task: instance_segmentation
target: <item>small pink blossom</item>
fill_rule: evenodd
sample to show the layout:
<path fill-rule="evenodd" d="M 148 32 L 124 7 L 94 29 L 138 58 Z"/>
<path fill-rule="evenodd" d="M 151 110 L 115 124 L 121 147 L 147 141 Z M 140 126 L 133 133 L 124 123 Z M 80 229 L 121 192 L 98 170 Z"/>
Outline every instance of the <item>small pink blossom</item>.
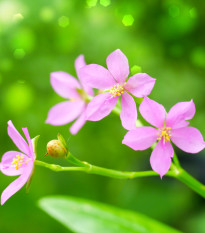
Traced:
<path fill-rule="evenodd" d="M 21 152 L 15 151 L 9 151 L 4 154 L 1 161 L 0 168 L 1 172 L 8 176 L 14 176 L 21 175 L 17 179 L 10 184 L 3 192 L 1 196 L 1 205 L 2 205 L 13 195 L 25 185 L 29 178 L 32 173 L 33 168 L 34 164 L 35 156 L 33 149 L 32 141 L 31 141 L 27 127 L 22 129 L 27 140 L 27 143 L 24 139 L 19 133 L 16 129 L 11 121 L 9 121 L 8 124 L 8 134 L 11 139 Z"/>
<path fill-rule="evenodd" d="M 79 81 L 75 78 L 69 74 L 64 72 L 55 72 L 51 73 L 50 81 L 53 88 L 57 94 L 64 98 L 68 99 L 68 101 L 61 102 L 50 109 L 46 122 L 46 123 L 57 126 L 60 125 L 64 125 L 71 122 L 77 118 L 78 118 L 72 126 L 71 125 L 70 132 L 75 135 L 82 127 L 86 123 L 85 111 L 87 106 L 86 99 L 87 95 L 93 96 L 93 90 L 83 82 L 79 73 L 79 71 L 82 67 L 86 65 L 83 55 L 80 55 L 75 61 L 75 67 L 78 78 L 79 76 Z"/>
<path fill-rule="evenodd" d="M 158 141 L 156 146 L 153 151 L 151 155 L 150 161 L 152 169 L 159 174 L 162 178 L 164 174 L 166 174 L 169 169 L 171 165 L 171 159 L 174 155 L 174 151 L 172 146 L 170 142 L 172 141 L 174 144 L 182 150 L 188 153 L 197 153 L 205 148 L 205 143 L 203 137 L 199 131 L 199 130 L 193 127 L 188 127 L 189 123 L 190 122 L 186 121 L 192 119 L 195 114 L 195 106 L 192 100 L 189 102 L 180 102 L 173 106 L 167 114 L 163 106 L 152 100 L 147 97 L 145 97 L 139 108 L 139 110 L 144 119 L 155 127 L 146 126 L 144 127 L 139 127 L 134 130 L 130 130 L 125 136 L 122 143 L 125 144 L 135 150 L 144 150 L 148 148 Z"/>
<path fill-rule="evenodd" d="M 94 121 L 98 121 L 110 114 L 110 113 L 115 106 L 120 96 L 121 96 L 121 112 L 120 116 L 122 123 L 123 127 L 127 129 L 132 129 L 136 127 L 137 113 L 136 106 L 135 102 L 133 98 L 130 94 L 140 98 L 149 95 L 153 88 L 155 83 L 155 79 L 144 73 L 139 73 L 129 78 L 129 79 L 126 83 L 129 73 L 129 66 L 128 61 L 125 55 L 118 49 L 117 49 L 108 56 L 106 61 L 108 70 L 101 66 L 96 64 L 92 64 L 84 66 L 80 71 L 82 77 L 85 82 L 93 88 L 99 89 L 103 89 L 104 93 L 98 95 L 92 99 L 88 105 L 86 113 L 87 115 L 87 120 Z"/>

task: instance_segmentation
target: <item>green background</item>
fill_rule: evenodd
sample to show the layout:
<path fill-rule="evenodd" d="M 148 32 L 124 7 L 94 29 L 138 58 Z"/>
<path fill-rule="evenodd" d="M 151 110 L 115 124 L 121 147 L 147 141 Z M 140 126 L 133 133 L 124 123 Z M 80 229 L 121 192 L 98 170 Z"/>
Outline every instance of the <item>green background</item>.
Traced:
<path fill-rule="evenodd" d="M 205 35 L 204 31 L 205 23 L 205 4 L 203 0 L 199 1 L 165 0 L 161 1 L 153 0 L 123 0 L 97 0 L 78 1 L 72 0 L 37 0 L 33 1 L 19 0 L 0 0 L 0 151 L 1 155 L 9 150 L 17 150 L 7 134 L 7 121 L 11 119 L 19 131 L 23 127 L 28 127 L 31 136 L 41 135 L 39 142 L 38 159 L 47 162 L 59 163 L 66 165 L 65 161 L 58 161 L 49 157 L 43 158 L 46 151 L 46 145 L 49 140 L 55 139 L 58 132 L 62 133 L 68 142 L 71 152 L 79 158 L 97 165 L 120 170 L 150 170 L 149 158 L 152 151 L 136 152 L 121 143 L 126 131 L 122 127 L 119 117 L 112 114 L 98 122 L 88 122 L 76 136 L 71 136 L 69 132 L 70 125 L 56 127 L 45 124 L 48 111 L 54 105 L 63 100 L 52 90 L 49 80 L 49 74 L 54 71 L 65 71 L 75 76 L 74 62 L 77 55 L 84 54 L 87 63 L 95 63 L 105 66 L 106 57 L 117 48 L 121 49 L 128 58 L 130 67 L 137 65 L 142 66 L 142 71 L 157 79 L 155 87 L 149 97 L 163 104 L 167 110 L 177 102 L 194 100 L 197 109 L 195 118 L 191 121 L 191 125 L 198 128 L 205 137 L 205 93 L 204 89 L 205 81 Z M 55 173 L 44 168 L 36 167 L 36 172 L 28 195 L 25 191 L 25 187 L 8 200 L 0 209 L 0 232 L 30 233 L 67 232 L 65 228 L 41 211 L 36 205 L 37 200 L 46 195 L 67 195 L 85 198 L 140 212 L 188 233 L 203 233 L 205 229 L 205 213 L 204 200 L 177 181 L 166 177 L 161 181 L 159 177 L 137 179 L 128 181 L 72 172 L 68 173 Z M 186 154 L 176 149 L 183 167 L 200 181 L 205 182 L 205 151 L 195 155 Z M 0 174 L 0 192 L 15 178 Z"/>

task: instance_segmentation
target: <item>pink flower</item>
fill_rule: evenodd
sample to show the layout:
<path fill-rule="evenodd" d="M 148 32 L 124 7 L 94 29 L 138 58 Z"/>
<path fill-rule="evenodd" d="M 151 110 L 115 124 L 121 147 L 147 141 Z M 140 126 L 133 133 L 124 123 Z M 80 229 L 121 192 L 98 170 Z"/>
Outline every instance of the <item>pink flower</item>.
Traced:
<path fill-rule="evenodd" d="M 147 97 L 145 97 L 139 108 L 139 110 L 144 119 L 156 128 L 150 127 L 139 127 L 134 130 L 131 130 L 126 134 L 122 143 L 125 144 L 135 150 L 144 150 L 148 148 L 152 145 L 157 141 L 158 142 L 151 155 L 150 161 L 152 169 L 159 174 L 162 178 L 165 173 L 169 170 L 171 163 L 171 159 L 174 155 L 174 151 L 172 146 L 170 142 L 172 141 L 174 144 L 182 150 L 188 153 L 197 153 L 205 148 L 205 143 L 203 137 L 200 132 L 196 128 L 192 127 L 188 127 L 189 123 L 190 122 L 186 121 L 192 119 L 195 114 L 195 106 L 192 100 L 189 102 L 180 102 L 173 106 L 167 115 L 163 106 L 152 100 Z"/>
<path fill-rule="evenodd" d="M 46 123 L 57 126 L 60 125 L 64 125 L 71 122 L 75 119 L 78 118 L 75 122 L 70 129 L 70 133 L 75 134 L 82 128 L 86 121 L 85 112 L 87 104 L 86 101 L 86 96 L 88 95 L 92 96 L 93 92 L 91 88 L 86 85 L 81 79 L 79 72 L 80 68 L 86 65 L 83 55 L 80 55 L 75 61 L 75 66 L 76 72 L 80 80 L 80 82 L 75 78 L 69 74 L 64 72 L 55 72 L 51 73 L 51 79 L 50 77 L 51 84 L 56 93 L 60 95 L 60 96 L 69 100 L 60 103 L 51 108 L 48 114 L 47 118 Z"/>
<path fill-rule="evenodd" d="M 128 61 L 125 55 L 118 49 L 117 49 L 107 57 L 106 63 L 107 63 L 108 70 L 101 66 L 96 64 L 91 64 L 84 67 L 80 70 L 81 75 L 85 82 L 93 88 L 102 89 L 104 90 L 104 93 L 98 95 L 92 99 L 88 105 L 86 113 L 87 115 L 87 120 L 94 121 L 98 121 L 110 114 L 110 113 L 115 106 L 117 102 L 119 97 L 121 96 L 121 112 L 120 116 L 122 123 L 123 127 L 127 129 L 132 129 L 136 127 L 137 113 L 136 106 L 135 102 L 133 98 L 129 93 L 137 97 L 143 97 L 149 95 L 153 88 L 155 83 L 155 79 L 144 73 L 138 73 L 128 79 L 127 83 L 126 80 L 129 74 L 129 66 Z"/>
<path fill-rule="evenodd" d="M 31 140 L 27 128 L 22 129 L 27 140 L 27 143 L 24 139 L 19 133 L 16 129 L 11 121 L 9 121 L 8 124 L 8 134 L 18 148 L 21 152 L 15 151 L 9 151 L 4 154 L 1 161 L 0 168 L 1 172 L 8 176 L 14 176 L 21 175 L 17 179 L 10 184 L 3 192 L 1 196 L 1 205 L 2 205 L 13 195 L 25 185 L 29 178 L 32 173 L 33 168 L 34 164 L 35 156 L 33 149 L 32 141 Z"/>

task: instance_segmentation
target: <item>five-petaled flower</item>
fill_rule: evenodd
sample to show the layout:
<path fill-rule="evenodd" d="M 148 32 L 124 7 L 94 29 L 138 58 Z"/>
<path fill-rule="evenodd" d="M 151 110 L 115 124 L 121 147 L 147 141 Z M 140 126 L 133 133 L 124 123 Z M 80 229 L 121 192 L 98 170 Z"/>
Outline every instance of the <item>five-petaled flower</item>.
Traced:
<path fill-rule="evenodd" d="M 115 106 L 117 102 L 119 97 L 121 96 L 121 112 L 120 116 L 122 123 L 123 127 L 127 129 L 132 129 L 136 127 L 137 113 L 136 106 L 135 102 L 133 98 L 129 93 L 135 96 L 140 98 L 149 95 L 153 88 L 155 83 L 155 79 L 144 73 L 138 73 L 131 77 L 126 81 L 129 74 L 129 66 L 128 61 L 125 55 L 118 49 L 117 49 L 108 56 L 106 61 L 108 70 L 101 66 L 96 64 L 92 64 L 84 66 L 80 71 L 83 80 L 89 85 L 93 88 L 99 89 L 103 89 L 103 93 L 100 94 L 93 98 L 88 105 L 86 113 L 87 117 L 87 120 L 94 121 L 98 121 L 110 114 L 110 113 Z"/>
<path fill-rule="evenodd" d="M 93 90 L 84 82 L 80 76 L 79 71 L 82 67 L 86 65 L 83 55 L 80 55 L 75 61 L 75 66 L 76 72 L 80 82 L 75 78 L 69 74 L 64 72 L 55 72 L 51 73 L 50 81 L 53 88 L 60 96 L 69 100 L 60 103 L 51 108 L 48 114 L 47 118 L 46 123 L 53 125 L 64 125 L 71 122 L 75 119 L 78 118 L 72 126 L 71 125 L 70 132 L 75 135 L 82 127 L 86 121 L 85 112 L 87 105 L 87 101 L 86 99 L 88 95 L 93 96 Z"/>
<path fill-rule="evenodd" d="M 163 106 L 152 100 L 147 97 L 145 97 L 139 108 L 141 114 L 147 122 L 156 127 L 156 128 L 151 127 L 147 126 L 143 127 L 139 127 L 134 130 L 130 130 L 125 136 L 123 140 L 123 144 L 125 144 L 135 150 L 144 150 L 148 148 L 154 144 L 154 142 L 158 141 L 156 146 L 153 151 L 151 155 L 150 161 L 152 169 L 158 173 L 162 178 L 164 174 L 166 174 L 169 169 L 171 165 L 171 159 L 174 155 L 174 151 L 172 146 L 170 142 L 171 141 L 178 147 L 182 150 L 188 153 L 197 153 L 205 148 L 205 143 L 203 137 L 199 131 L 199 130 L 193 127 L 188 127 L 189 123 L 190 122 L 186 121 L 192 119 L 195 113 L 195 106 L 192 100 L 189 102 L 180 102 L 173 106 L 167 115 Z"/>
<path fill-rule="evenodd" d="M 16 129 L 11 121 L 9 121 L 8 124 L 8 134 L 18 148 L 21 152 L 15 151 L 9 151 L 4 154 L 1 161 L 0 168 L 1 172 L 8 176 L 14 176 L 21 175 L 17 179 L 10 184 L 3 192 L 1 196 L 1 205 L 2 205 L 13 195 L 25 185 L 25 184 L 29 179 L 32 173 L 35 157 L 36 157 L 33 149 L 33 145 L 29 135 L 28 129 L 24 128 L 22 129 L 27 140 L 27 143 L 24 139 L 19 133 Z"/>

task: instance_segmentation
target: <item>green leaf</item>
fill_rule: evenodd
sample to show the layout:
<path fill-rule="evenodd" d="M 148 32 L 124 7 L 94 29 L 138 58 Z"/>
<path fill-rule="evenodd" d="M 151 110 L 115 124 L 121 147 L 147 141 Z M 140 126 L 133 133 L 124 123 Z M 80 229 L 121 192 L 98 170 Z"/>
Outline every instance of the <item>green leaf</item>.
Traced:
<path fill-rule="evenodd" d="M 63 136 L 59 133 L 58 133 L 57 137 L 60 142 L 62 143 L 64 147 L 68 150 L 68 147 L 66 142 Z"/>
<path fill-rule="evenodd" d="M 100 203 L 94 202 L 88 200 L 71 197 L 63 196 L 53 196 L 42 198 L 39 202 L 39 206 L 46 212 L 55 219 L 61 223 L 66 227 L 71 230 L 78 233 L 143 233 L 179 233 L 179 231 L 138 213 L 125 210 L 106 205 Z"/>
<path fill-rule="evenodd" d="M 37 154 L 37 146 L 40 135 L 37 136 L 31 140 L 32 142 L 34 153 L 35 158 L 36 160 Z"/>

